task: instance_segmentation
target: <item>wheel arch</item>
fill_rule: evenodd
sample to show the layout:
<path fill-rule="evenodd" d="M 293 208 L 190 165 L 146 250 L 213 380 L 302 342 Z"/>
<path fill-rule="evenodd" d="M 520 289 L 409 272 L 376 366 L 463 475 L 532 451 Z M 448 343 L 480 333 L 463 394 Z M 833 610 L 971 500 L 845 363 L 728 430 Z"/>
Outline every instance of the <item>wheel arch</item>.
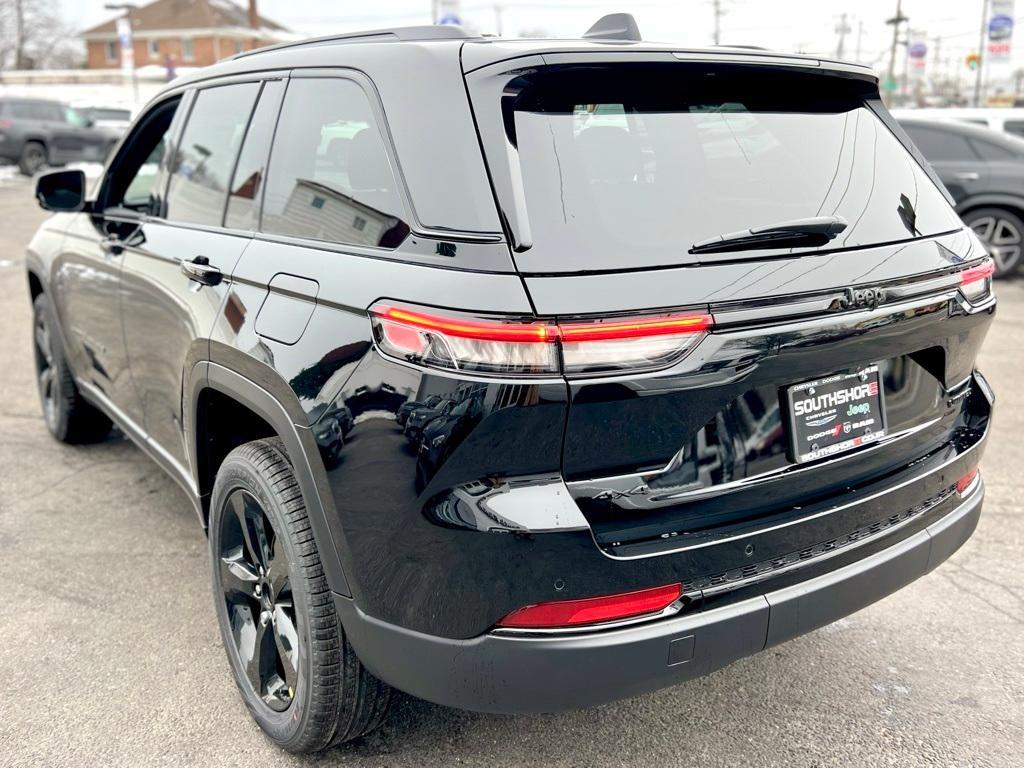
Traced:
<path fill-rule="evenodd" d="M 344 566 L 344 536 L 339 528 L 323 468 L 310 461 L 311 455 L 319 462 L 319 452 L 309 427 L 297 426 L 280 399 L 258 383 L 218 363 L 204 361 L 196 364 L 191 375 L 192 386 L 188 438 L 192 454 L 192 468 L 199 490 L 204 523 L 208 521 L 210 493 L 219 463 L 233 447 L 232 443 L 243 438 L 243 442 L 261 437 L 276 436 L 283 442 L 301 490 L 328 582 L 333 591 L 346 596 L 352 595 Z M 241 428 L 230 436 L 213 434 L 210 428 L 225 424 L 235 424 Z M 221 409 L 215 419 L 210 418 L 211 406 Z M 241 417 L 249 420 L 240 426 L 233 420 Z"/>
<path fill-rule="evenodd" d="M 1024 198 L 1007 194 L 978 194 L 965 199 L 958 204 L 956 210 L 958 214 L 962 219 L 974 210 L 985 207 L 993 207 L 1007 209 L 1024 220 Z"/>

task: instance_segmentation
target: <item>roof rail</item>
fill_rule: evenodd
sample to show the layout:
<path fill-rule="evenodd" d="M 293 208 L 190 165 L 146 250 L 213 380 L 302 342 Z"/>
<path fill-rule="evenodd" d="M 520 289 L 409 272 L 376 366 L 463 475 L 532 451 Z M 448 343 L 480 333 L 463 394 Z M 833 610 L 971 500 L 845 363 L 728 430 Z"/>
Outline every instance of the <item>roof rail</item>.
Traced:
<path fill-rule="evenodd" d="M 642 38 L 637 24 L 633 16 L 627 13 L 615 13 L 603 16 L 582 35 L 584 39 L 626 40 L 640 42 Z"/>
<path fill-rule="evenodd" d="M 422 25 L 414 26 L 371 30 L 309 38 L 301 40 L 281 43 L 235 54 L 229 59 L 234 60 L 271 51 L 335 43 L 358 42 L 373 39 L 403 41 L 417 41 L 471 39 L 476 37 L 459 26 L 451 25 Z"/>

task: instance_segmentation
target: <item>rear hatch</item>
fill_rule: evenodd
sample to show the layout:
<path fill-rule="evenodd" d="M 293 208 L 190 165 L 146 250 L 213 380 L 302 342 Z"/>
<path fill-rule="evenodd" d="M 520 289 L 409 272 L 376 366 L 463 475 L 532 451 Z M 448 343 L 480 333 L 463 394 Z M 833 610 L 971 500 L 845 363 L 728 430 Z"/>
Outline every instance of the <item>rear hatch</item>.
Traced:
<path fill-rule="evenodd" d="M 789 524 L 839 496 L 863 496 L 918 466 L 944 460 L 957 440 L 966 440 L 980 428 L 970 386 L 976 352 L 988 327 L 992 302 L 986 278 L 972 305 L 960 287 L 967 269 L 986 257 L 978 241 L 963 228 L 940 184 L 878 101 L 877 82 L 867 74 L 805 65 L 679 60 L 673 54 L 606 54 L 591 57 L 539 55 L 489 65 L 466 75 L 484 149 L 520 271 L 537 314 L 565 321 L 606 317 L 620 323 L 648 313 L 711 316 L 712 326 L 682 344 L 676 356 L 623 355 L 636 364 L 580 366 L 567 377 L 571 400 L 563 448 L 563 474 L 601 549 L 613 557 L 640 557 L 731 540 L 739 532 Z M 805 536 L 807 545 L 873 521 L 832 514 L 827 525 Z M 761 231 L 795 223 L 797 232 L 767 243 Z M 835 224 L 827 234 L 813 233 L 823 220 Z"/>

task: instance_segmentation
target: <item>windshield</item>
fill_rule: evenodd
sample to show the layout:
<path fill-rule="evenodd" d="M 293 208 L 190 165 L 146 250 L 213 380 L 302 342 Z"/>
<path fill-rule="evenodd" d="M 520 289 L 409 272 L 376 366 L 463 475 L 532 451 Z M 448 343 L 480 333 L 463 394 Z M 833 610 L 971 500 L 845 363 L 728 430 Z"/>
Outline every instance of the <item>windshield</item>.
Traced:
<path fill-rule="evenodd" d="M 961 225 L 940 191 L 886 126 L 863 102 L 871 94 L 864 81 L 743 66 L 674 64 L 662 65 L 573 66 L 534 72 L 511 81 L 503 99 L 505 132 L 512 146 L 512 173 L 520 175 L 532 246 L 516 256 L 519 267 L 526 272 L 601 270 L 662 266 L 794 252 L 818 252 L 896 242 L 958 229 Z M 739 253 L 694 256 L 687 253 L 694 243 L 742 230 L 762 228 L 793 220 L 830 216 L 843 218 L 849 226 L 827 244 L 809 248 L 764 245 Z"/>

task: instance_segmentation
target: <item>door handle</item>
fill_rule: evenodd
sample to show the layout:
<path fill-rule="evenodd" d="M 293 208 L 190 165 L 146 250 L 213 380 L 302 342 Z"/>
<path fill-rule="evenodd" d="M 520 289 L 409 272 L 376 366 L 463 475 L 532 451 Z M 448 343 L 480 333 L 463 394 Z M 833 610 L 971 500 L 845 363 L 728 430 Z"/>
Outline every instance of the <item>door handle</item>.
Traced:
<path fill-rule="evenodd" d="M 216 267 L 209 265 L 209 261 L 207 257 L 203 256 L 197 256 L 192 261 L 181 261 L 181 270 L 189 279 L 206 286 L 214 286 L 219 284 L 223 278 L 222 272 Z"/>
<path fill-rule="evenodd" d="M 977 172 L 970 171 L 966 172 L 959 172 L 954 174 L 954 178 L 958 180 L 965 181 L 976 181 L 980 178 L 980 174 Z"/>

